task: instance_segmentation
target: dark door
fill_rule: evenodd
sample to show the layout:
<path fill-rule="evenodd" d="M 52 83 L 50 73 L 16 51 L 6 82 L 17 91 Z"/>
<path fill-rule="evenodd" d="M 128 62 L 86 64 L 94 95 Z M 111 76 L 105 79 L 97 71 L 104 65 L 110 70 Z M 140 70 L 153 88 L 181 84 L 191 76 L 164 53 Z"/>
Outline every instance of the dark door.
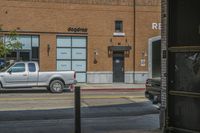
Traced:
<path fill-rule="evenodd" d="M 124 82 L 124 54 L 122 53 L 115 53 L 113 56 L 113 82 Z"/>
<path fill-rule="evenodd" d="M 161 69 L 161 40 L 157 40 L 157 41 L 152 42 L 152 77 L 160 77 Z"/>

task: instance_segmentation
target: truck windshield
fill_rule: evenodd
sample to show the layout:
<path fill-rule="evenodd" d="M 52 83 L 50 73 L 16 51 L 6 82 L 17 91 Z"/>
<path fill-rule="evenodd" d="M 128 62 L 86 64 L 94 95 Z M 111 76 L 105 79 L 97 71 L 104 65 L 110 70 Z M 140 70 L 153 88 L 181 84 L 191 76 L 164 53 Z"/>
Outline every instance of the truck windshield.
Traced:
<path fill-rule="evenodd" d="M 7 63 L 5 64 L 0 67 L 0 72 L 4 72 L 8 70 L 14 63 L 9 64 L 11 63 Z"/>

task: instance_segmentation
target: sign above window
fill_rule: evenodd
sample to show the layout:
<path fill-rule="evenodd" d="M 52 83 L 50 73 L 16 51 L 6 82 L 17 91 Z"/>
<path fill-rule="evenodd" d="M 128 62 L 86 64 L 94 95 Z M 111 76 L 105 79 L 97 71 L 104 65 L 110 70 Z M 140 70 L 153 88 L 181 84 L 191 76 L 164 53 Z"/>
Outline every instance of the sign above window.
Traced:
<path fill-rule="evenodd" d="M 68 30 L 68 32 L 73 32 L 78 33 L 76 32 L 81 33 L 87 33 L 88 31 L 88 29 L 87 28 L 75 27 L 69 27 Z"/>

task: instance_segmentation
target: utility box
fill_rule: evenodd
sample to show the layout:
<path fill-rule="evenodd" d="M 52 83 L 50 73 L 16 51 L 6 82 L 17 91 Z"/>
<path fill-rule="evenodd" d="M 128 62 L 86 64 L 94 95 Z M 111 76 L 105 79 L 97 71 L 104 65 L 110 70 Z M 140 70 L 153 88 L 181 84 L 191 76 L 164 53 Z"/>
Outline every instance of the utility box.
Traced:
<path fill-rule="evenodd" d="M 200 133 L 200 0 L 162 0 L 162 39 L 162 66 L 161 70 L 162 84 L 161 98 L 162 102 L 161 109 L 161 117 L 162 119 L 164 132 L 169 133 Z"/>

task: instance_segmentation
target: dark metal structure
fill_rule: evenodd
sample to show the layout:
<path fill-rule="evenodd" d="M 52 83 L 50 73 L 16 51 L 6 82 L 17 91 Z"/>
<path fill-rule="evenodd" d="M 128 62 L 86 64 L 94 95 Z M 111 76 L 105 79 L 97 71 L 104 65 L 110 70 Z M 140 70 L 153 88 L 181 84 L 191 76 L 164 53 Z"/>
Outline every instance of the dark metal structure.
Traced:
<path fill-rule="evenodd" d="M 200 69 L 200 7 L 200 0 L 162 0 L 162 22 L 163 26 L 162 31 L 162 95 L 162 106 L 161 111 L 165 112 L 164 119 L 164 131 L 167 133 L 200 133 Z"/>
<path fill-rule="evenodd" d="M 81 133 L 81 95 L 80 86 L 76 86 L 75 89 L 75 96 L 74 94 L 75 98 L 74 96 L 75 102 L 75 133 Z"/>

